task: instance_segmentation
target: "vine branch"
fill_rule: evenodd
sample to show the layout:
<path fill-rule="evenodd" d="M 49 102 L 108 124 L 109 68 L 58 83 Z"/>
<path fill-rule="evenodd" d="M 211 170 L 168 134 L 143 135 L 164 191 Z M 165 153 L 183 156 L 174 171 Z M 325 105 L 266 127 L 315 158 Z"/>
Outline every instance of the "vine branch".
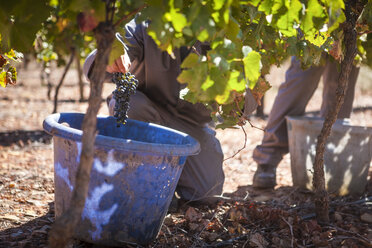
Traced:
<path fill-rule="evenodd" d="M 223 160 L 225 163 L 225 161 L 235 157 L 238 154 L 244 149 L 246 148 L 247 138 L 247 134 L 243 126 L 241 126 L 241 128 L 244 133 L 244 143 L 243 147 L 242 147 L 231 156 Z"/>
<path fill-rule="evenodd" d="M 138 8 L 134 10 L 128 14 L 124 16 L 116 22 L 115 21 L 114 27 L 116 27 L 122 23 L 124 21 L 125 21 L 130 18 L 134 15 L 141 11 L 142 10 L 148 5 L 144 4 Z"/>

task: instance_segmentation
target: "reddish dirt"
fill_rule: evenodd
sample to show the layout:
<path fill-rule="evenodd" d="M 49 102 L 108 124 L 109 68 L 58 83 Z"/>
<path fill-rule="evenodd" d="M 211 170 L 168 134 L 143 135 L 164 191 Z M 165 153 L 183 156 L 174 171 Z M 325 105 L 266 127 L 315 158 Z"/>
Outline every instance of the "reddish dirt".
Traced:
<path fill-rule="evenodd" d="M 175 212 L 167 216 L 157 239 L 148 247 L 331 247 L 372 247 L 372 184 L 368 185 L 364 195 L 356 197 L 341 197 L 331 196 L 331 223 L 327 226 L 321 226 L 317 224 L 313 215 L 314 211 L 310 192 L 293 187 L 292 183 L 289 154 L 285 156 L 278 168 L 277 180 L 278 184 L 275 190 L 262 191 L 251 188 L 253 174 L 256 169 L 252 156 L 253 149 L 261 140 L 263 131 L 245 125 L 247 140 L 245 149 L 224 163 L 226 179 L 224 186 L 225 200 L 214 206 L 203 206 L 184 204 Z M 54 220 L 53 149 L 51 138 L 42 131 L 42 122 L 53 110 L 53 101 L 47 99 L 47 88 L 41 84 L 39 76 L 41 68 L 35 63 L 31 63 L 28 68 L 19 70 L 19 80 L 17 85 L 0 90 L 0 247 L 47 247 L 47 234 Z M 372 127 L 372 72 L 363 68 L 358 84 L 351 121 L 359 125 Z M 74 69 L 68 74 L 64 84 L 60 91 L 58 112 L 66 112 L 70 111 L 85 112 L 88 103 L 78 101 L 79 92 L 76 73 Z M 216 130 L 227 159 L 244 146 L 244 132 L 240 129 Z M 269 79 L 274 88 L 265 96 L 265 114 L 269 112 L 279 84 L 284 78 L 285 66 L 273 69 Z M 321 85 L 308 105 L 307 111 L 316 111 L 321 101 Z M 251 121 L 255 126 L 263 128 L 267 121 L 253 116 Z M 52 74 L 52 81 L 57 83 L 61 74 L 61 69 L 53 69 Z M 92 245 L 76 241 L 70 247 L 92 247 Z M 104 84 L 104 97 L 113 90 L 113 85 Z M 104 100 L 99 114 L 108 114 Z M 85 96 L 89 91 L 89 85 L 85 82 Z M 372 167 L 369 172 L 371 178 Z"/>

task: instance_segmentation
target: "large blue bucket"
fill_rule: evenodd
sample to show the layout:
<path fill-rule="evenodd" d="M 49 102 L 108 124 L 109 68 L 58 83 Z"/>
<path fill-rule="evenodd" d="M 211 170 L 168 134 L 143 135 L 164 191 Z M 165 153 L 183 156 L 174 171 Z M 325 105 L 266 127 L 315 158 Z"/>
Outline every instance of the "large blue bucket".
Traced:
<path fill-rule="evenodd" d="M 84 209 L 75 236 L 78 239 L 93 243 L 114 246 L 119 246 L 127 243 L 148 244 L 156 238 L 168 209 L 184 164 L 188 155 L 198 154 L 200 148 L 199 143 L 187 134 L 154 124 L 132 120 L 128 120 L 127 124 L 117 127 L 114 117 L 98 117 L 97 128 L 98 134 L 95 141 L 95 150 L 88 195 Z M 48 116 L 43 123 L 44 130 L 53 135 L 54 151 L 55 186 L 55 209 L 56 217 L 60 216 L 69 206 L 75 183 L 75 178 L 80 159 L 82 134 L 81 127 L 84 115 L 79 113 L 61 113 Z"/>

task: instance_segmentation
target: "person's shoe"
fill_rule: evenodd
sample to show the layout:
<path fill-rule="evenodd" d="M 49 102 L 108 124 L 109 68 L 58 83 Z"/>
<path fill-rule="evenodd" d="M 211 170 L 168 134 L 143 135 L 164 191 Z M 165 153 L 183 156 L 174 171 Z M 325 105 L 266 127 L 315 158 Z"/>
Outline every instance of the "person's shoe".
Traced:
<path fill-rule="evenodd" d="M 257 165 L 257 169 L 254 175 L 253 180 L 253 184 L 252 184 L 254 188 L 267 189 L 271 189 L 275 187 L 276 183 L 276 167 L 272 165 L 266 164 L 260 164 L 262 165 Z"/>

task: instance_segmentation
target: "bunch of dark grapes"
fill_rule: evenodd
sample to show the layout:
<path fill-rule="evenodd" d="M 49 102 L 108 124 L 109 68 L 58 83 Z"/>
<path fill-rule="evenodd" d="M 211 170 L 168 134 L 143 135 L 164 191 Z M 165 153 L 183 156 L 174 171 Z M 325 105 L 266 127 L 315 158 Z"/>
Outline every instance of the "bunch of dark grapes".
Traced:
<path fill-rule="evenodd" d="M 132 73 L 126 72 L 125 74 L 117 72 L 113 74 L 112 82 L 116 84 L 116 89 L 112 92 L 116 103 L 114 109 L 114 116 L 118 124 L 125 124 L 128 117 L 127 113 L 129 109 L 129 104 L 130 96 L 135 93 L 138 85 L 138 81 Z"/>

